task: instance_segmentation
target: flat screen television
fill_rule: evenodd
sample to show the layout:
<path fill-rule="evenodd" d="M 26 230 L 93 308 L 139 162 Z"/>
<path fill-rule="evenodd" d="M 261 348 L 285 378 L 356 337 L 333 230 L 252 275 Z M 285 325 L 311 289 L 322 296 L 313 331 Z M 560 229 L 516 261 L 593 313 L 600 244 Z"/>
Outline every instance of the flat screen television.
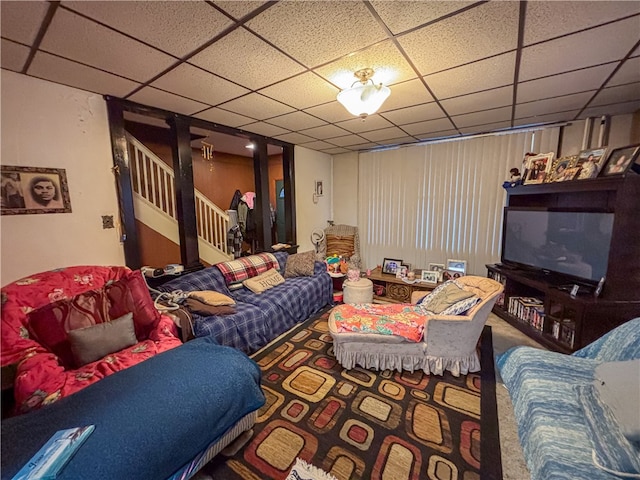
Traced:
<path fill-rule="evenodd" d="M 575 211 L 563 211 L 548 209 L 529 209 L 513 207 L 505 207 L 504 211 L 501 260 L 503 264 L 512 266 L 530 268 L 559 273 L 591 282 L 597 282 L 606 275 L 612 231 L 614 217 L 614 213 Z"/>

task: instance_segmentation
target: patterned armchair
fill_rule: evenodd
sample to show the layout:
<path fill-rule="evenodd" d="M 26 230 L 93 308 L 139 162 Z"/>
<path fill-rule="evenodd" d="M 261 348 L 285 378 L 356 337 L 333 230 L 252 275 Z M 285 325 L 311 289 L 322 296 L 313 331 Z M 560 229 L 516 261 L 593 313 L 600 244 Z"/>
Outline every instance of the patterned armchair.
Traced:
<path fill-rule="evenodd" d="M 335 254 L 349 258 L 349 263 L 357 268 L 361 268 L 360 245 L 358 227 L 340 224 L 330 226 L 325 229 L 325 238 L 318 246 L 318 252 L 316 257 L 318 261 L 324 261 L 327 257 Z"/>

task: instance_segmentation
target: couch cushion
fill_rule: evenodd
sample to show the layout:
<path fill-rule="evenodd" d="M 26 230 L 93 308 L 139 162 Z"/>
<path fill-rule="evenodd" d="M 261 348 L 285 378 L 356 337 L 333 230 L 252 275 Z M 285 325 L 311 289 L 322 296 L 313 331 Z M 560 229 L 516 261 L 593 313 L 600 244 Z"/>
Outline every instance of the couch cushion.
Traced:
<path fill-rule="evenodd" d="M 229 285 L 240 283 L 249 278 L 254 277 L 273 268 L 279 269 L 280 266 L 275 256 L 270 253 L 259 253 L 261 254 L 252 255 L 227 262 L 222 262 L 215 265 L 220 271 L 224 277 L 226 284 Z"/>
<path fill-rule="evenodd" d="M 455 281 L 447 281 L 437 287 L 429 294 L 419 301 L 418 303 L 426 313 L 452 315 L 457 315 L 471 308 L 480 299 L 473 293 L 463 289 Z"/>
<path fill-rule="evenodd" d="M 595 377 L 594 386 L 598 393 L 599 397 L 611 410 L 617 421 L 624 436 L 631 441 L 640 442 L 640 359 L 620 362 L 607 362 L 599 365 L 595 370 Z"/>
<path fill-rule="evenodd" d="M 350 257 L 355 254 L 354 239 L 354 235 L 346 235 L 342 236 L 338 235 L 326 235 L 326 255 L 331 256 L 336 255 Z"/>
<path fill-rule="evenodd" d="M 117 319 L 111 321 L 99 323 L 89 327 L 79 328 L 68 332 L 68 338 L 71 349 L 77 368 L 100 359 L 109 354 L 114 353 L 137 343 L 135 333 L 132 313 L 129 313 Z"/>
<path fill-rule="evenodd" d="M 640 478 L 640 457 L 638 451 L 624 436 L 617 421 L 610 408 L 604 403 L 593 385 L 577 386 L 576 389 L 578 398 L 584 412 L 585 418 L 591 434 L 589 435 L 593 449 L 593 461 L 596 467 L 616 475 L 637 474 L 636 478 Z"/>
<path fill-rule="evenodd" d="M 302 276 L 310 276 L 314 274 L 315 254 L 314 250 L 306 252 L 290 255 L 287 260 L 284 277 L 286 278 Z"/>
<path fill-rule="evenodd" d="M 228 296 L 221 293 L 214 291 L 208 290 L 206 291 L 194 291 L 188 293 L 188 297 L 196 300 L 207 305 L 214 306 L 233 305 L 236 303 L 234 299 Z"/>
<path fill-rule="evenodd" d="M 280 274 L 276 269 L 272 269 L 262 274 L 244 281 L 243 285 L 253 292 L 259 294 L 277 285 L 279 285 L 285 282 L 284 278 Z"/>
<path fill-rule="evenodd" d="M 185 301 L 185 305 L 190 312 L 196 313 L 200 315 L 206 316 L 215 315 L 227 315 L 235 313 L 235 308 L 229 305 L 210 305 L 200 301 L 196 298 L 189 297 Z"/>

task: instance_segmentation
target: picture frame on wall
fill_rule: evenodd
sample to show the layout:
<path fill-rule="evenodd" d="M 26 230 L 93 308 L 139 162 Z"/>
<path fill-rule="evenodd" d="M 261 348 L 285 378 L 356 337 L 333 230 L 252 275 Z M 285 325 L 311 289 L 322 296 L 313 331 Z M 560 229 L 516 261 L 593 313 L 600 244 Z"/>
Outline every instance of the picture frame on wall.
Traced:
<path fill-rule="evenodd" d="M 68 184 L 65 169 L 1 165 L 0 169 L 1 191 L 1 201 L 0 214 L 5 215 L 32 214 L 63 213 L 72 213 Z"/>
<path fill-rule="evenodd" d="M 548 152 L 550 153 L 539 154 L 528 158 L 528 167 L 526 174 L 523 178 L 523 185 L 534 184 L 539 184 L 544 182 L 547 176 L 551 171 L 554 154 L 554 152 Z"/>
<path fill-rule="evenodd" d="M 386 258 L 384 258 L 382 266 L 382 270 L 381 270 L 383 274 L 388 274 L 395 275 L 397 270 L 402 264 L 402 260 Z"/>
<path fill-rule="evenodd" d="M 612 150 L 607 159 L 600 173 L 600 176 L 614 176 L 623 175 L 628 171 L 629 167 L 637 161 L 640 153 L 640 145 L 632 145 Z"/>
<path fill-rule="evenodd" d="M 324 195 L 323 186 L 323 181 L 321 180 L 316 180 L 315 183 L 315 195 L 319 197 L 321 197 Z"/>
<path fill-rule="evenodd" d="M 580 167 L 580 170 L 577 176 L 578 180 L 596 178 L 601 170 L 606 158 L 607 147 L 591 149 L 584 150 L 579 153 L 576 165 Z"/>
<path fill-rule="evenodd" d="M 440 278 L 440 272 L 438 271 L 424 270 L 421 273 L 421 282 L 431 284 L 437 284 Z"/>

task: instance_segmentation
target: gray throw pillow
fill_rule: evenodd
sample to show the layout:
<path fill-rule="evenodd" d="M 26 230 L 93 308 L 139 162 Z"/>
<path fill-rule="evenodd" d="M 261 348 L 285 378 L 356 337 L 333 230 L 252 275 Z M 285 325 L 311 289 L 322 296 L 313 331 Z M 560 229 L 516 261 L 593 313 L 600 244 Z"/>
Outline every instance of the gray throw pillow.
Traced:
<path fill-rule="evenodd" d="M 302 276 L 311 276 L 314 274 L 315 252 L 311 251 L 290 255 L 287 259 L 284 276 L 286 278 Z"/>
<path fill-rule="evenodd" d="M 99 323 L 89 327 L 72 330 L 68 332 L 68 339 L 77 368 L 100 359 L 109 354 L 117 352 L 123 349 L 136 344 L 138 342 L 135 333 L 132 313 L 128 313 L 123 316 L 108 322 Z"/>

